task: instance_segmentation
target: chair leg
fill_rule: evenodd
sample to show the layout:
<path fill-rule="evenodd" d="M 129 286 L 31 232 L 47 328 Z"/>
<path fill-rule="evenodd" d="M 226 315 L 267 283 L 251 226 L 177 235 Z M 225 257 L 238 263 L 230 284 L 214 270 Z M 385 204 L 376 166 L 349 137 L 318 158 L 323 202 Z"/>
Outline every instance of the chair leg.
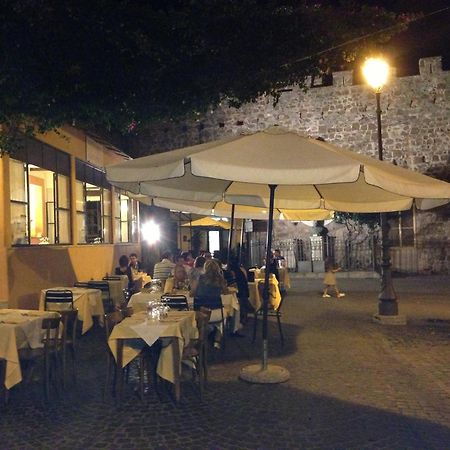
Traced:
<path fill-rule="evenodd" d="M 276 318 L 277 316 L 278 327 L 280 335 L 281 346 L 283 347 L 284 345 L 284 338 L 282 330 L 280 315 L 277 311 Z"/>
<path fill-rule="evenodd" d="M 144 380 L 145 374 L 144 367 L 145 361 L 143 356 L 141 356 L 139 362 L 139 393 L 141 401 L 143 401 L 144 397 Z"/>
<path fill-rule="evenodd" d="M 72 356 L 73 368 L 73 382 L 76 387 L 77 381 L 77 372 L 76 367 L 77 369 L 76 358 L 76 352 L 74 347 L 71 347 Z"/>
<path fill-rule="evenodd" d="M 108 353 L 107 357 L 106 366 L 106 371 L 105 384 L 103 392 L 103 401 L 106 397 L 108 392 L 111 388 L 111 370 L 112 362 L 111 357 Z M 115 377 L 112 378 L 114 378 L 113 382 L 113 386 L 115 386 Z M 113 388 L 113 392 L 115 392 L 114 387 Z"/>
<path fill-rule="evenodd" d="M 67 388 L 66 387 L 66 375 L 67 377 L 66 369 L 67 351 L 67 347 L 65 344 L 62 349 L 62 381 L 63 389 Z"/>
<path fill-rule="evenodd" d="M 48 353 L 46 353 L 44 359 L 44 396 L 46 401 L 49 401 L 50 393 L 50 387 L 49 389 L 50 381 L 50 364 L 49 357 Z"/>

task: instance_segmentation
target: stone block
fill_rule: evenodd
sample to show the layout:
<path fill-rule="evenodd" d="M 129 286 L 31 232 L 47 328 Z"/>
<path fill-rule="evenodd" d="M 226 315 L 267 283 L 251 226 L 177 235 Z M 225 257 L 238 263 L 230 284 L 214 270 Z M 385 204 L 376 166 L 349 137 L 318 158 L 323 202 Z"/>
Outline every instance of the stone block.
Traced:
<path fill-rule="evenodd" d="M 420 76 L 428 76 L 435 73 L 442 72 L 442 58 L 440 55 L 435 57 L 421 58 L 419 61 L 419 70 Z"/>

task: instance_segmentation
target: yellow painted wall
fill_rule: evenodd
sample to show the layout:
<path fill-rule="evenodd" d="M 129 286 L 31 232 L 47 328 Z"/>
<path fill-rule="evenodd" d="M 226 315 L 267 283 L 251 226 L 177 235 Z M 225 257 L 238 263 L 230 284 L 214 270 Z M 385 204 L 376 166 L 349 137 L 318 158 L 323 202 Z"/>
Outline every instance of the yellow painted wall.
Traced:
<path fill-rule="evenodd" d="M 72 286 L 75 281 L 87 281 L 91 279 L 100 279 L 107 274 L 112 274 L 118 263 L 120 255 L 134 252 L 140 255 L 140 243 L 60 246 L 50 245 L 39 245 L 19 247 L 11 247 L 10 203 L 8 155 L 0 158 L 0 301 L 8 301 L 9 307 L 30 308 L 37 308 L 40 291 L 45 288 L 61 286 Z M 83 131 L 67 126 L 58 133 L 52 131 L 35 137 L 36 138 L 81 160 L 93 162 L 99 167 L 123 161 L 124 157 L 87 138 Z M 72 228 L 75 229 L 75 212 L 72 212 Z M 74 192 L 70 198 L 74 206 Z M 72 166 L 72 178 L 76 173 Z"/>
<path fill-rule="evenodd" d="M 128 255 L 133 252 L 140 254 L 140 244 L 134 244 L 57 246 L 47 245 L 11 248 L 7 250 L 7 261 L 9 284 L 9 307 L 37 309 L 40 291 L 45 288 L 61 286 L 72 286 L 75 281 L 87 281 L 91 279 L 100 279 L 107 274 L 111 274 L 118 265 L 118 260 L 121 254 Z"/>

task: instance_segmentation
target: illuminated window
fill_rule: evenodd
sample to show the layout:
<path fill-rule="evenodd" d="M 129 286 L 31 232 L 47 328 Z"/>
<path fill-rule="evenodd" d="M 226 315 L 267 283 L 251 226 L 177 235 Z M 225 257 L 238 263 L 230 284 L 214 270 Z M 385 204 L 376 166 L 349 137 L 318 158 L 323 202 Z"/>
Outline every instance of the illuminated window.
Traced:
<path fill-rule="evenodd" d="M 77 226 L 78 234 L 77 243 L 107 243 L 111 242 L 110 222 L 111 222 L 111 192 L 108 188 L 104 172 L 80 160 L 76 160 L 76 204 Z"/>
<path fill-rule="evenodd" d="M 116 240 L 118 242 L 138 242 L 138 209 L 137 202 L 126 195 L 117 191 L 114 196 L 115 210 L 114 224 Z"/>
<path fill-rule="evenodd" d="M 10 194 L 12 245 L 70 244 L 70 185 L 69 181 L 70 165 L 70 159 L 68 155 L 38 141 L 27 138 L 23 138 L 21 147 L 14 154 L 10 161 Z"/>

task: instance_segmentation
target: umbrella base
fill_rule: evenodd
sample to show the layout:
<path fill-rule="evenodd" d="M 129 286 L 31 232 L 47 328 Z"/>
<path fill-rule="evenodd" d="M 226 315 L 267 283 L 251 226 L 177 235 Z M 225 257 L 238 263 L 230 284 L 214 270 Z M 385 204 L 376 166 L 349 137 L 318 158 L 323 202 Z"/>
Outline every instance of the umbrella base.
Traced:
<path fill-rule="evenodd" d="M 243 380 L 251 383 L 266 384 L 273 384 L 282 383 L 288 381 L 290 377 L 290 374 L 288 370 L 280 366 L 273 365 L 269 365 L 264 370 L 261 364 L 254 364 L 246 366 L 241 369 L 239 377 Z"/>

